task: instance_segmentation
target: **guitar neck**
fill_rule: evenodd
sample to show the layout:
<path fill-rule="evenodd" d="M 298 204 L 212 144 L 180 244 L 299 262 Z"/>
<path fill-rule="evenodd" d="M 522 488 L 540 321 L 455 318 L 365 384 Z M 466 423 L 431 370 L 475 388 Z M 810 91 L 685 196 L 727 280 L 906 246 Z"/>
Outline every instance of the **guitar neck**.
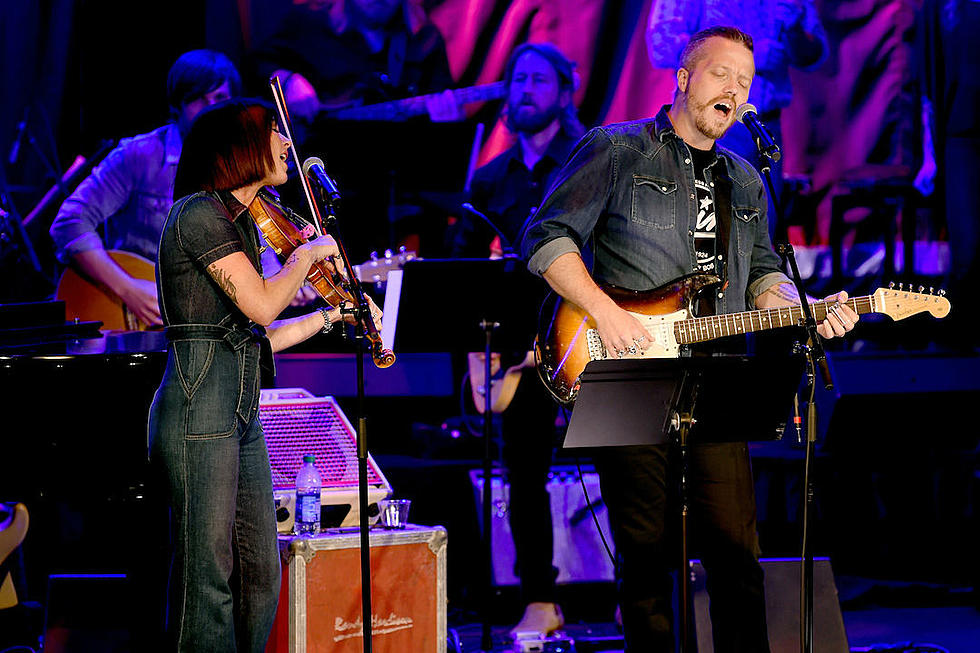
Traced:
<path fill-rule="evenodd" d="M 434 93 L 425 95 L 377 104 L 358 107 L 354 107 L 328 112 L 330 117 L 341 120 L 372 120 L 387 121 L 402 120 L 419 115 L 427 113 L 426 102 L 442 93 Z M 506 82 L 496 82 L 494 83 L 456 89 L 452 91 L 455 101 L 461 105 L 477 102 L 499 99 L 507 95 Z"/>
<path fill-rule="evenodd" d="M 791 326 L 801 326 L 804 322 L 802 306 L 790 306 L 687 319 L 676 322 L 673 327 L 676 340 L 680 344 L 689 344 L 707 341 L 727 336 Z M 877 312 L 874 295 L 850 298 L 845 304 L 857 313 L 862 314 Z M 831 304 L 826 301 L 818 301 L 810 305 L 815 321 L 819 324 L 826 318 Z"/>

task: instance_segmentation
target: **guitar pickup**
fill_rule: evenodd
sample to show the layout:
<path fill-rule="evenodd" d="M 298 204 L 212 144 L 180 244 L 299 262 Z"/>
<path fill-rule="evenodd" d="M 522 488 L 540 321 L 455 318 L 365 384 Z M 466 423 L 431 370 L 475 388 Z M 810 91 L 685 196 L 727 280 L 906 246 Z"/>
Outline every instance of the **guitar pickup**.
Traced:
<path fill-rule="evenodd" d="M 588 329 L 586 332 L 587 343 L 590 360 L 603 360 L 608 356 L 596 329 Z"/>

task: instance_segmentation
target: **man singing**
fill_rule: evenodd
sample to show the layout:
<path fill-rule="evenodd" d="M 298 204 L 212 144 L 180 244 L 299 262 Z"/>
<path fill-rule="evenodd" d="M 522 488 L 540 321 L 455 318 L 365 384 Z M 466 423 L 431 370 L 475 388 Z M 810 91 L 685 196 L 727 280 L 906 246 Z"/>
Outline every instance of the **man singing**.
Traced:
<path fill-rule="evenodd" d="M 713 27 L 694 34 L 682 52 L 673 104 L 663 107 L 655 118 L 594 129 L 577 146 L 525 235 L 521 248 L 531 271 L 541 275 L 561 296 L 590 313 L 607 353 L 620 356 L 649 347 L 652 337 L 640 322 L 606 296 L 597 283 L 637 290 L 651 290 L 694 271 L 715 273 L 725 281 L 711 297 L 716 314 L 799 304 L 795 288 L 782 272 L 768 236 L 765 193 L 761 179 L 746 161 L 714 143 L 733 125 L 736 107 L 747 99 L 755 72 L 752 38 L 734 27 Z M 762 574 L 756 530 L 754 491 L 746 443 L 694 444 L 690 450 L 688 479 L 694 537 L 707 571 L 715 651 L 768 651 Z M 633 653 L 672 650 L 669 570 L 676 553 L 664 531 L 670 513 L 666 496 L 677 476 L 666 444 L 603 449 L 594 457 L 621 564 L 619 593 L 627 650 Z M 842 336 L 859 318 L 846 305 L 843 291 L 818 331 L 824 337 Z M 591 276 L 579 252 L 589 239 L 596 258 Z M 700 433 L 702 441 L 711 442 L 711 434 Z"/>

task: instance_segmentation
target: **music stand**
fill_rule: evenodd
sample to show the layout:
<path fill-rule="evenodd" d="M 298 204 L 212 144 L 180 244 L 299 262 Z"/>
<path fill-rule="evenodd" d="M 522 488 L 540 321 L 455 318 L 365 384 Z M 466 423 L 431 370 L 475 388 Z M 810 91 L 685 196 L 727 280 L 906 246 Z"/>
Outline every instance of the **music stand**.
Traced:
<path fill-rule="evenodd" d="M 680 454 L 681 584 L 681 651 L 690 651 L 690 634 L 687 523 L 687 448 L 690 437 L 696 442 L 730 442 L 777 439 L 782 436 L 792 400 L 803 374 L 805 361 L 800 357 L 696 356 L 672 359 L 592 360 L 585 369 L 562 448 L 606 447 L 676 443 Z"/>
<path fill-rule="evenodd" d="M 544 295 L 544 282 L 528 273 L 523 261 L 513 256 L 500 259 L 429 259 L 408 261 L 402 270 L 389 273 L 385 302 L 382 339 L 397 352 L 455 351 L 460 352 L 485 351 L 485 383 L 491 384 L 491 351 L 529 351 L 534 337 L 538 308 Z M 484 394 L 483 431 L 484 442 L 483 477 L 482 533 L 485 556 L 485 590 L 481 647 L 488 652 L 492 646 L 489 617 L 492 592 L 492 540 L 491 535 L 492 475 L 491 442 L 492 426 L 491 393 L 488 386 Z"/>

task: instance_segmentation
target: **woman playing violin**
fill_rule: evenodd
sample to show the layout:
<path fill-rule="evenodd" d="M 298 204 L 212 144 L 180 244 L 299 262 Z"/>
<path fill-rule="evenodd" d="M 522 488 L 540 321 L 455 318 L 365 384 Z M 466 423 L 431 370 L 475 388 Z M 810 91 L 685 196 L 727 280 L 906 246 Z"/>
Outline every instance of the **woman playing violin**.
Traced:
<path fill-rule="evenodd" d="M 158 295 L 169 344 L 167 369 L 152 404 L 149 419 L 151 457 L 163 470 L 167 486 L 175 551 L 171 570 L 168 624 L 168 648 L 181 651 L 263 651 L 273 621 L 281 582 L 271 475 L 266 445 L 258 416 L 260 367 L 271 366 L 271 353 L 305 340 L 341 319 L 340 310 L 324 308 L 290 320 L 273 321 L 296 294 L 312 265 L 340 254 L 335 240 L 325 235 L 295 247 L 279 272 L 267 279 L 262 278 L 257 233 L 247 210 L 261 187 L 286 182 L 289 141 L 278 133 L 274 112 L 260 101 L 231 100 L 201 112 L 189 130 L 177 168 L 173 206 L 162 233 L 157 264 Z"/>

